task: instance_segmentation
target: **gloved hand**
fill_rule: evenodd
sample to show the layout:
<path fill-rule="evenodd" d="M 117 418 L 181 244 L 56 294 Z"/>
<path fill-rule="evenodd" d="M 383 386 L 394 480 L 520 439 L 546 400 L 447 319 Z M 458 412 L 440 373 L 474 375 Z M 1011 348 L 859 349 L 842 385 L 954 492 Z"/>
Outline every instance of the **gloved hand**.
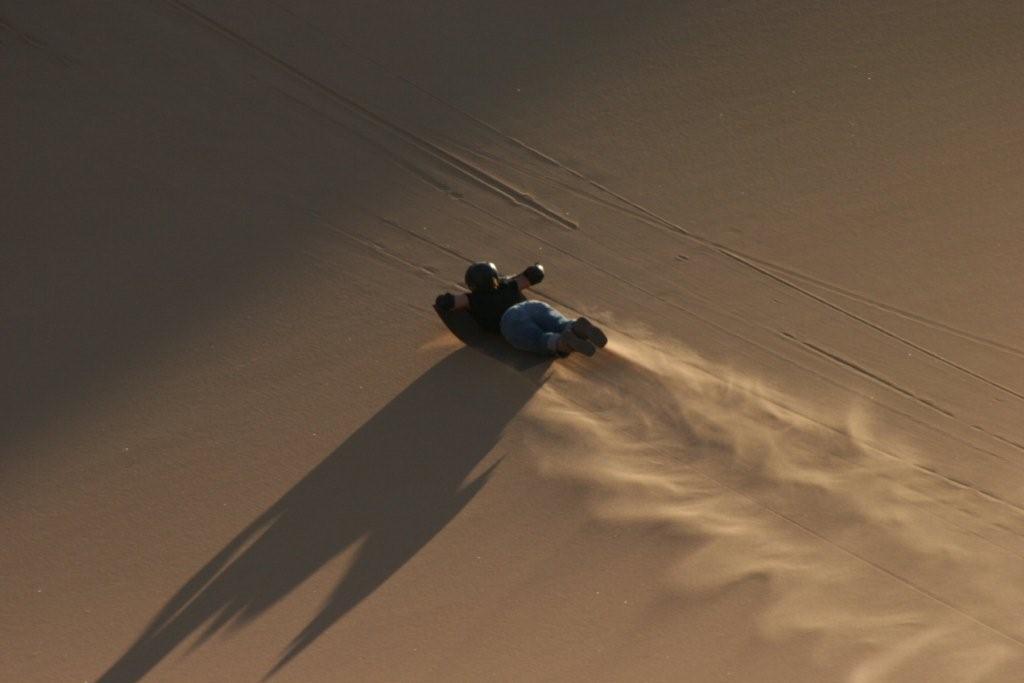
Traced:
<path fill-rule="evenodd" d="M 525 269 L 521 274 L 529 281 L 531 285 L 536 285 L 544 279 L 544 269 L 541 264 L 537 263 Z"/>
<path fill-rule="evenodd" d="M 438 296 L 435 300 L 434 307 L 437 312 L 441 314 L 446 313 L 454 309 L 455 303 L 454 295 L 450 293 L 445 293 Z"/>

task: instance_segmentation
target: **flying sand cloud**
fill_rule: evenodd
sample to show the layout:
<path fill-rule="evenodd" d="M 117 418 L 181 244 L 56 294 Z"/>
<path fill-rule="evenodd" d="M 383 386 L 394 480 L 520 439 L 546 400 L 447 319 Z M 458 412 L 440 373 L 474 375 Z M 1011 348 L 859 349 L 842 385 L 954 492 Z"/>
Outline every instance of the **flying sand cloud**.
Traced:
<path fill-rule="evenodd" d="M 976 681 L 1018 657 L 1024 633 L 1012 615 L 1024 608 L 1024 592 L 1007 588 L 1024 585 L 1018 550 L 1000 542 L 993 525 L 972 522 L 999 516 L 1024 529 L 1022 512 L 916 466 L 910 445 L 878 447 L 898 439 L 874 432 L 868 415 L 855 407 L 835 419 L 836 427 L 808 418 L 794 402 L 729 369 L 717 367 L 682 348 L 629 339 L 617 341 L 595 367 L 557 373 L 529 407 L 536 432 L 559 443 L 541 463 L 545 474 L 584 484 L 589 489 L 593 515 L 607 525 L 658 529 L 677 557 L 661 570 L 664 595 L 715 594 L 751 581 L 768 596 L 755 621 L 767 642 L 813 637 L 813 652 L 824 661 L 850 658 L 849 681 L 883 681 L 902 671 L 935 671 L 929 680 Z"/>

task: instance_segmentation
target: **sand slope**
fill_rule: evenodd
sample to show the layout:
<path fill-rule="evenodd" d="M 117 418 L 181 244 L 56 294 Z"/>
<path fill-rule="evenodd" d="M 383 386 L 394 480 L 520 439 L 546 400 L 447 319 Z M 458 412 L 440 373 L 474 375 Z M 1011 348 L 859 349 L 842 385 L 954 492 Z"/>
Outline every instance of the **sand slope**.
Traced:
<path fill-rule="evenodd" d="M 705 9 L 664 2 L 624 11 L 620 2 L 542 5 L 171 1 L 134 5 L 24 4 L 0 10 L 8 217 L 3 228 L 1 451 L 0 679 L 22 681 L 608 680 L 1017 681 L 1024 671 L 1024 331 L 1020 314 L 1021 126 L 1024 20 L 1012 2 L 967 9 L 959 3 L 727 4 Z M 552 362 L 512 352 L 495 339 L 467 349 L 443 329 L 428 304 L 479 257 L 512 271 L 541 260 L 550 273 L 535 295 L 603 323 L 613 341 L 599 356 Z"/>

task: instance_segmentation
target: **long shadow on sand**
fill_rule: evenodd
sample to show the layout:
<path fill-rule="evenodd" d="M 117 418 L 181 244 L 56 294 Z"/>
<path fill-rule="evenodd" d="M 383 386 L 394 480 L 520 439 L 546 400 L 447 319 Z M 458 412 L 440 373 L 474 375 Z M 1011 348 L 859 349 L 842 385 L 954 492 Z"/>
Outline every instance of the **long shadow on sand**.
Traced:
<path fill-rule="evenodd" d="M 221 550 L 175 594 L 127 652 L 98 680 L 107 683 L 139 680 L 176 647 L 198 632 L 198 644 L 229 623 L 240 625 L 251 622 L 352 544 L 360 543 L 354 563 L 308 625 L 294 638 L 268 676 L 280 669 L 357 604 L 372 593 L 451 521 L 484 485 L 495 465 L 469 483 L 465 479 L 497 442 L 503 429 L 540 387 L 548 361 L 538 357 L 526 357 L 494 340 L 455 351 L 414 382 Z"/>

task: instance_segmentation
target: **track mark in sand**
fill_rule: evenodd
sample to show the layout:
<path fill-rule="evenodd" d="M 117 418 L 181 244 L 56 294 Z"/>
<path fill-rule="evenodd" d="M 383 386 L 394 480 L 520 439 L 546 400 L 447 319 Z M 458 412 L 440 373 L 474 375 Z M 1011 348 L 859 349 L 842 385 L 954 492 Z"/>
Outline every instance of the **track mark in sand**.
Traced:
<path fill-rule="evenodd" d="M 74 66 L 75 62 L 69 58 L 60 53 L 43 41 L 26 32 L 19 29 L 3 17 L 0 17 L 0 29 L 5 30 L 11 33 L 24 43 L 37 50 L 66 67 Z"/>
<path fill-rule="evenodd" d="M 983 383 L 1020 400 L 1024 401 L 1024 395 L 946 358 L 887 329 L 837 305 L 805 289 L 794 283 L 759 266 L 740 255 L 724 247 L 716 246 L 716 250 L 724 256 L 728 257 L 801 294 L 839 313 L 911 348 L 953 369 L 969 376 Z"/>
<path fill-rule="evenodd" d="M 441 280 L 434 268 L 413 262 L 407 259 L 396 252 L 384 246 L 376 241 L 357 236 L 339 227 L 325 223 L 331 231 L 359 244 L 374 252 L 392 260 L 396 261 L 407 267 L 424 274 L 434 279 Z"/>
<path fill-rule="evenodd" d="M 781 332 L 782 336 L 795 342 L 836 363 L 840 364 L 924 405 L 973 429 L 1018 450 L 1024 450 L 1024 445 L 1013 440 L 990 431 L 976 424 L 969 424 L 960 419 L 953 413 L 930 400 L 919 396 L 895 383 L 833 352 L 824 349 L 810 342 L 801 340 L 786 332 Z"/>
<path fill-rule="evenodd" d="M 917 593 L 957 613 L 991 633 L 1006 639 L 1024 648 L 1024 640 L 972 614 L 968 611 L 929 589 L 857 551 L 836 540 L 832 539 L 789 515 L 750 495 L 709 478 L 728 490 L 746 498 L 769 513 L 795 526 L 807 534 L 835 548 L 855 560 L 859 561 L 888 576 Z M 973 532 L 968 532 L 979 539 L 1005 551 L 1006 549 Z M 960 527 L 960 531 L 966 531 Z"/>
<path fill-rule="evenodd" d="M 887 387 L 951 418 L 957 419 L 956 415 L 950 411 L 939 406 L 930 400 L 919 396 L 895 383 L 833 352 L 824 349 L 810 342 L 798 339 L 790 333 L 782 332 L 782 336 L 804 346 L 834 362 L 853 370 Z"/>
<path fill-rule="evenodd" d="M 912 590 L 934 601 L 955 612 L 992 633 L 1014 643 L 1019 646 L 1024 647 L 1024 640 L 985 621 L 928 589 L 856 551 L 849 548 L 843 544 L 829 538 L 797 520 L 741 492 L 731 489 L 739 495 L 744 496 L 770 513 L 779 517 L 853 558 L 862 562 L 908 587 Z"/>
<path fill-rule="evenodd" d="M 251 50 L 261 57 L 373 124 L 390 131 L 413 146 L 432 156 L 462 178 L 535 213 L 567 230 L 579 230 L 578 224 L 538 200 L 529 194 L 516 188 L 490 173 L 466 161 L 417 134 L 387 119 L 261 47 L 240 34 L 181 0 L 164 0 L 208 27 Z"/>
<path fill-rule="evenodd" d="M 462 195 L 417 165 L 410 163 L 383 143 L 360 131 L 348 123 L 328 113 L 276 86 L 270 85 L 271 89 L 293 104 L 324 120 L 332 126 L 342 129 L 347 133 L 356 137 L 366 144 L 372 147 L 383 157 L 404 171 L 417 178 L 432 188 L 454 199 L 461 199 Z"/>
<path fill-rule="evenodd" d="M 405 227 L 393 220 L 381 215 L 374 214 L 378 220 L 412 237 L 467 263 L 472 263 L 474 259 L 447 246 L 416 233 L 415 231 Z"/>
<path fill-rule="evenodd" d="M 900 464 L 914 469 L 959 489 L 967 490 L 991 502 L 1004 506 L 1018 513 L 1024 513 L 1024 506 L 1005 499 L 990 491 L 958 478 L 946 474 L 933 467 L 919 463 L 901 456 L 863 437 L 855 437 L 847 431 L 814 417 L 769 396 L 744 388 L 743 391 L 754 398 L 765 402 L 779 409 L 808 421 L 827 431 L 848 439 L 862 447 Z M 989 451 L 976 447 L 954 436 L 935 430 L 979 451 L 1005 461 Z M 631 336 L 635 340 L 643 343 L 643 340 Z"/>
<path fill-rule="evenodd" d="M 801 280 L 828 291 L 897 316 L 921 325 L 934 328 L 966 340 L 1024 359 L 1024 350 L 1001 342 L 974 334 L 946 324 L 899 308 L 803 273 L 745 254 L 739 254 L 751 262 L 781 274 Z"/>
<path fill-rule="evenodd" d="M 823 534 L 794 518 L 774 508 L 769 504 L 712 478 L 708 477 L 712 481 L 755 504 L 763 509 L 800 529 L 805 533 L 837 549 L 848 556 L 867 565 L 899 582 L 914 591 L 942 605 L 994 634 L 1012 642 L 1024 648 L 1024 640 L 989 623 L 906 577 L 870 558 Z"/>

